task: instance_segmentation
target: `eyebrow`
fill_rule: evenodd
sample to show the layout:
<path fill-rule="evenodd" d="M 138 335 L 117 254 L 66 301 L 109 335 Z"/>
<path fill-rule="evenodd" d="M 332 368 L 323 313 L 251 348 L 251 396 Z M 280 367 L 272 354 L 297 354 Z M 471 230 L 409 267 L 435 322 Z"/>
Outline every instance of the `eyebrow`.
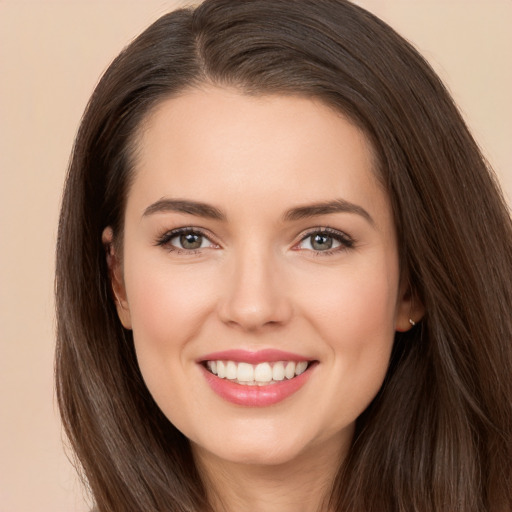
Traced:
<path fill-rule="evenodd" d="M 365 209 L 360 206 L 342 199 L 336 199 L 336 200 L 301 206 L 288 210 L 283 217 L 285 221 L 294 221 L 317 216 L 338 213 L 350 213 L 360 215 L 372 225 L 374 225 L 374 221 L 370 214 Z"/>
<path fill-rule="evenodd" d="M 163 198 L 148 206 L 144 211 L 143 216 L 147 216 L 153 214 L 163 212 L 175 212 L 184 213 L 192 215 L 221 221 L 226 220 L 225 214 L 215 207 L 205 203 L 179 199 L 171 199 Z"/>
<path fill-rule="evenodd" d="M 360 215 L 372 225 L 374 225 L 374 220 L 366 210 L 360 206 L 342 199 L 336 199 L 336 200 L 300 206 L 288 210 L 283 216 L 283 221 L 288 222 L 295 221 L 307 218 L 338 213 L 350 213 Z M 163 198 L 148 206 L 144 211 L 143 216 L 148 216 L 156 213 L 165 212 L 178 212 L 211 219 L 223 221 L 227 219 L 226 215 L 219 209 L 206 203 L 182 199 L 175 199 Z"/>

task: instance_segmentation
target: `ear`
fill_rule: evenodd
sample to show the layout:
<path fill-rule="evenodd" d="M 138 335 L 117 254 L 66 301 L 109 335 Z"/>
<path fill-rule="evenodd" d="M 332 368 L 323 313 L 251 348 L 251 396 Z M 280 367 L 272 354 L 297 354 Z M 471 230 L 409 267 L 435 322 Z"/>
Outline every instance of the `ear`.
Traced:
<path fill-rule="evenodd" d="M 421 301 L 411 290 L 410 286 L 406 280 L 400 287 L 396 311 L 395 324 L 395 330 L 398 332 L 405 332 L 409 330 L 423 318 L 425 311 L 425 309 Z"/>
<path fill-rule="evenodd" d="M 107 265 L 109 270 L 110 283 L 115 300 L 116 307 L 119 318 L 123 326 L 127 329 L 132 329 L 130 312 L 125 289 L 122 267 L 120 259 L 115 250 L 113 231 L 111 227 L 107 227 L 103 230 L 102 237 L 102 242 L 105 248 Z"/>

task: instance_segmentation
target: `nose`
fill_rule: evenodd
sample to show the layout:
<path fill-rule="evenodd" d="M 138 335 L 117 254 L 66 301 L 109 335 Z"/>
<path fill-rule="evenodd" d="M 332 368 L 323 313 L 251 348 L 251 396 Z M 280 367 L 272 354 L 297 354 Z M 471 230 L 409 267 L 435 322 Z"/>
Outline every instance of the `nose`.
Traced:
<path fill-rule="evenodd" d="M 251 250 L 247 248 L 242 254 L 238 254 L 230 264 L 230 269 L 223 284 L 224 293 L 218 305 L 219 318 L 226 324 L 247 331 L 256 331 L 266 327 L 284 325 L 289 321 L 293 314 L 293 310 L 286 281 L 279 267 L 276 256 L 260 250 Z"/>

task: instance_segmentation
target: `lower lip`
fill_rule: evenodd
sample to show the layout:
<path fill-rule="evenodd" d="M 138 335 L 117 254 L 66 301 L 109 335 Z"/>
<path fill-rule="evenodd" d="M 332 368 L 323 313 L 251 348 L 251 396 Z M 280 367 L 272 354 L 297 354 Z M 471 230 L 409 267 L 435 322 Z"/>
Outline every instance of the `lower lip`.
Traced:
<path fill-rule="evenodd" d="M 306 371 L 292 379 L 280 381 L 273 384 L 260 386 L 256 385 L 242 385 L 214 375 L 201 365 L 200 366 L 207 381 L 213 391 L 221 397 L 226 400 L 237 405 L 252 407 L 265 407 L 276 404 L 291 396 L 302 388 L 309 378 L 315 365 L 314 363 L 309 365 Z"/>

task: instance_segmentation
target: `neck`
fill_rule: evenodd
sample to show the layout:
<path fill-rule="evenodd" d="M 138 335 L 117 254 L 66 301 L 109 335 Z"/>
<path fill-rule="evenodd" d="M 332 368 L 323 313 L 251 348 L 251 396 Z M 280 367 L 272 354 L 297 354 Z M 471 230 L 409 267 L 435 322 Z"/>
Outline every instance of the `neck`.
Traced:
<path fill-rule="evenodd" d="M 196 461 L 208 493 L 209 500 L 215 512 L 239 512 L 244 509 L 253 512 L 328 512 L 329 497 L 334 479 L 346 452 L 337 445 L 329 445 L 321 449 L 316 448 L 301 454 L 292 461 L 276 465 L 264 465 L 246 464 L 228 461 L 194 447 Z"/>

